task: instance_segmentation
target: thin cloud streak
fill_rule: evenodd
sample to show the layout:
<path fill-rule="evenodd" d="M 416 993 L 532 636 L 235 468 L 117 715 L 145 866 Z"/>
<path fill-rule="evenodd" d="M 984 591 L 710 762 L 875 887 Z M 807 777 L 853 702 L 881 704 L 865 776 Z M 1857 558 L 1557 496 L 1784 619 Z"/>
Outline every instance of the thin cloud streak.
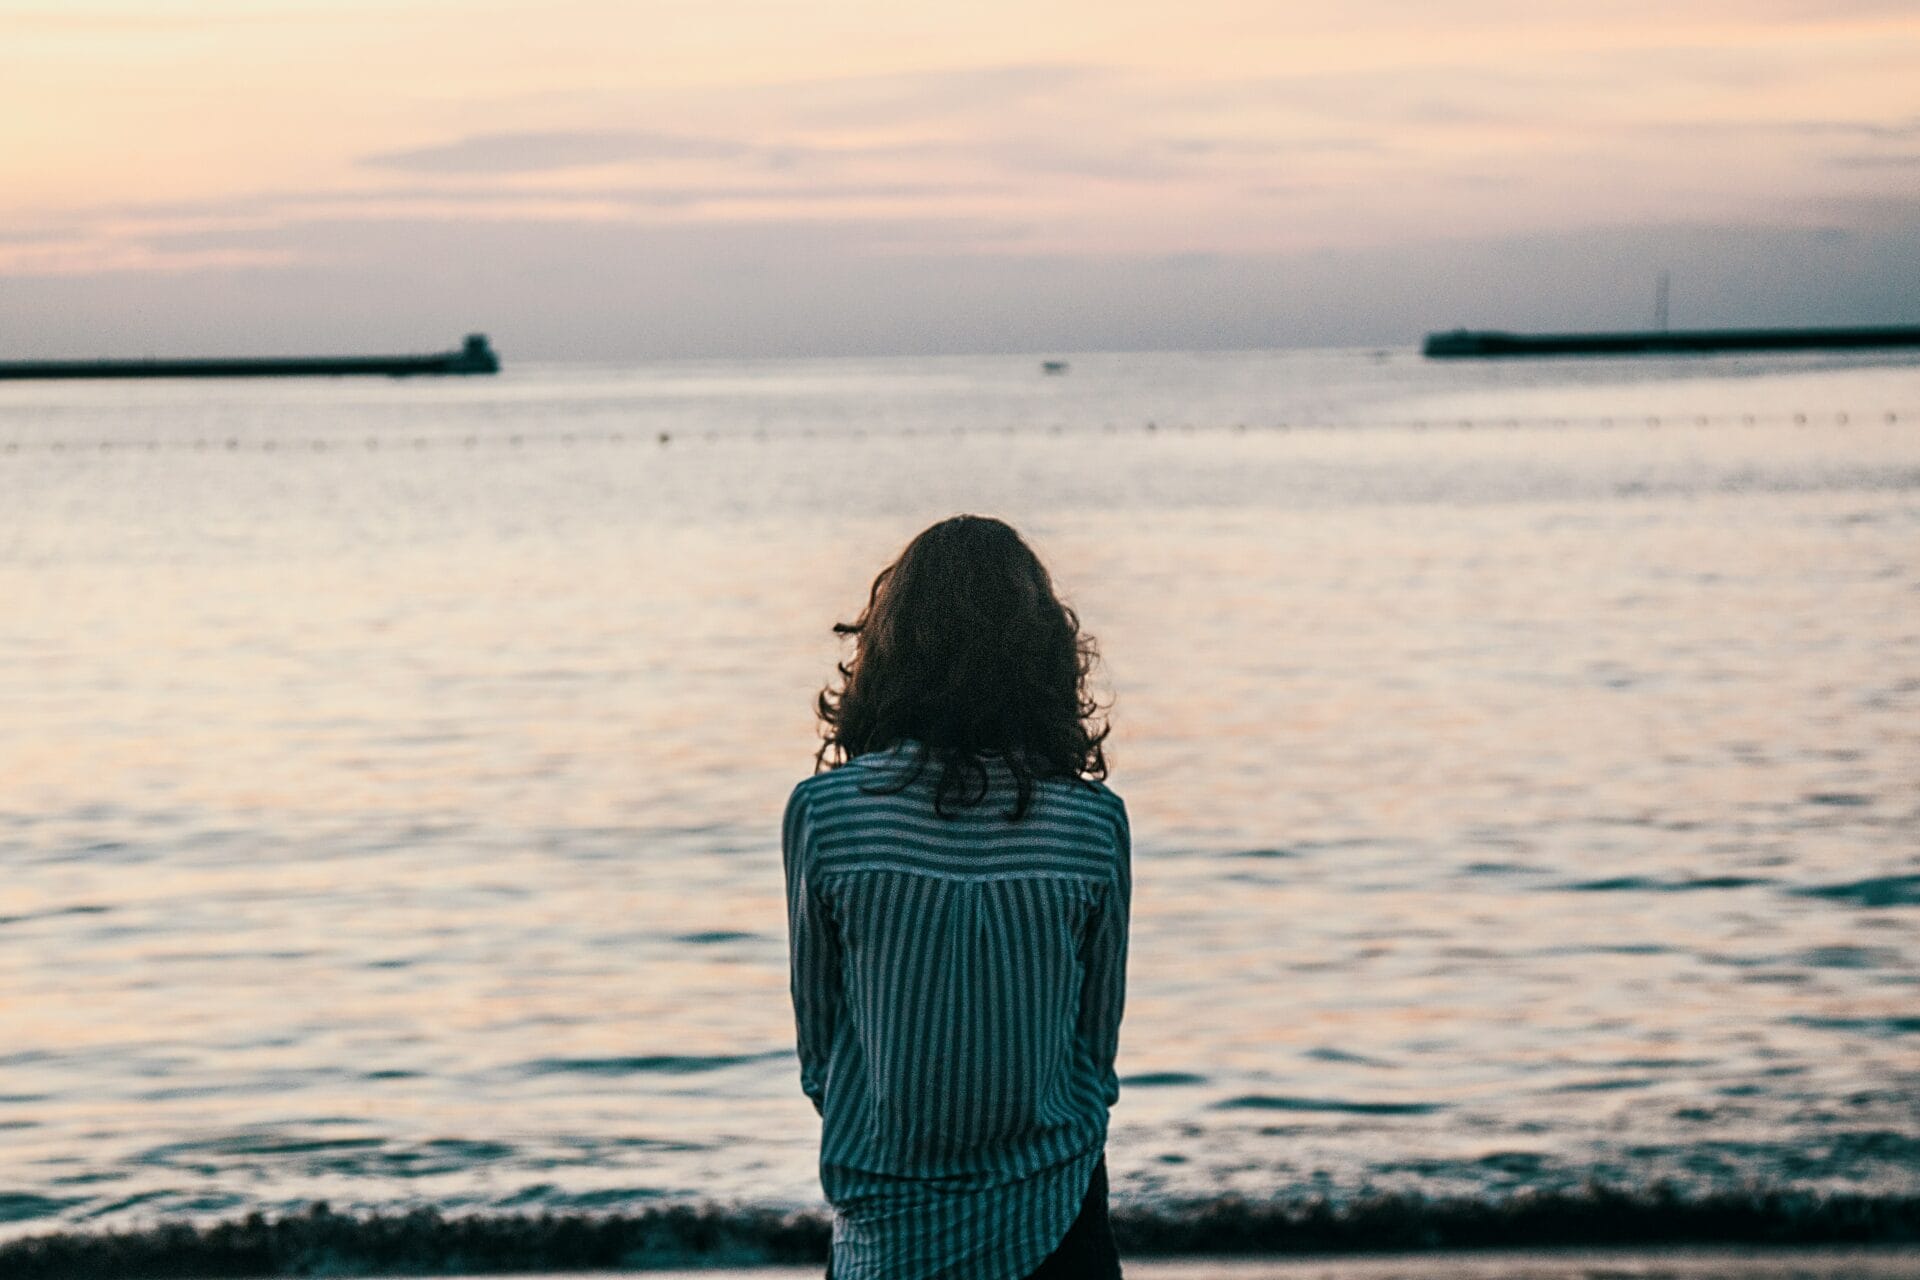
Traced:
<path fill-rule="evenodd" d="M 362 156 L 361 165 L 419 173 L 441 173 L 462 175 L 536 173 L 641 160 L 729 160 L 768 153 L 748 144 L 719 139 L 618 130 L 509 132 L 471 135 L 447 143 Z"/>

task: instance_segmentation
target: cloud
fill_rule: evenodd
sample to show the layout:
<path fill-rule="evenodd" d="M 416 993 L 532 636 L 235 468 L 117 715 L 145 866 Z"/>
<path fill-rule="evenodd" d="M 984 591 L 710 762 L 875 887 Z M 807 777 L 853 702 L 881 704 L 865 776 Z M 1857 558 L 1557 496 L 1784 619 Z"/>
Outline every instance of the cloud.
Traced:
<path fill-rule="evenodd" d="M 45 244 L 70 241 L 73 237 L 71 228 L 51 226 L 36 226 L 0 229 L 0 246 Z"/>
<path fill-rule="evenodd" d="M 1871 169 L 1920 167 L 1920 152 L 1907 153 L 1888 153 L 1857 155 L 1845 155 L 1830 157 L 1828 163 L 1837 167 Z"/>
<path fill-rule="evenodd" d="M 0 14 L 0 19 L 10 34 L 24 35 L 47 34 L 61 35 L 138 34 L 203 31 L 210 22 L 230 23 L 241 22 L 267 23 L 277 20 L 278 15 L 235 12 L 210 13 L 205 11 L 169 14 L 146 12 L 71 12 L 48 8 Z"/>
<path fill-rule="evenodd" d="M 145 275 L 187 274 L 238 269 L 282 268 L 294 265 L 297 256 L 287 251 L 264 249 L 257 250 L 223 247 L 174 250 L 141 243 L 100 243 L 84 239 L 17 244 L 0 241 L 0 275 L 17 282 L 50 277 L 118 277 Z"/>
<path fill-rule="evenodd" d="M 555 187 L 489 184 L 418 184 L 245 193 L 224 199 L 126 204 L 72 213 L 75 219 L 107 217 L 159 222 L 208 220 L 304 218 L 319 214 L 352 218 L 364 211 L 379 216 L 397 206 L 413 203 L 472 207 L 477 213 L 490 204 L 507 210 L 534 204 L 562 207 L 688 208 L 716 204 L 743 205 L 816 204 L 833 202 L 934 200 L 1005 193 L 1013 188 L 1001 183 L 871 182 L 852 180 L 810 180 L 806 181 L 728 183 L 608 183 Z"/>
<path fill-rule="evenodd" d="M 645 160 L 727 160 L 769 155 L 769 150 L 728 139 L 622 130 L 502 132 L 471 135 L 447 143 L 361 156 L 361 165 L 426 174 L 503 174 L 534 173 Z"/>
<path fill-rule="evenodd" d="M 867 249 L 911 245 L 923 249 L 959 250 L 983 244 L 1003 244 L 1024 234 L 1024 226 L 1004 219 L 943 216 L 770 218 L 751 222 L 717 219 L 654 224 L 609 220 L 563 226 L 548 217 L 508 216 L 485 220 L 424 216 L 393 215 L 349 220 L 327 219 L 292 220 L 259 227 L 158 232 L 142 242 L 157 252 L 276 253 L 296 262 L 337 264 L 398 261 L 422 255 L 457 257 L 474 245 L 514 245 L 513 264 L 568 262 L 590 271 L 594 253 L 587 244 L 737 244 L 775 255 L 812 252 L 829 245 L 838 256 L 857 256 Z"/>
<path fill-rule="evenodd" d="M 1106 67 L 1068 63 L 1021 63 L 796 80 L 735 91 L 731 96 L 749 105 L 774 108 L 796 127 L 829 128 L 917 125 L 957 117 L 966 119 L 1028 109 L 1041 102 L 1081 92 L 1112 82 L 1117 73 Z"/>
<path fill-rule="evenodd" d="M 1887 121 L 1816 119 L 1793 121 L 1757 122 L 1731 127 L 1771 130 L 1823 136 L 1837 135 L 1877 141 L 1901 141 L 1920 138 L 1920 117 L 1911 117 L 1904 120 Z"/>

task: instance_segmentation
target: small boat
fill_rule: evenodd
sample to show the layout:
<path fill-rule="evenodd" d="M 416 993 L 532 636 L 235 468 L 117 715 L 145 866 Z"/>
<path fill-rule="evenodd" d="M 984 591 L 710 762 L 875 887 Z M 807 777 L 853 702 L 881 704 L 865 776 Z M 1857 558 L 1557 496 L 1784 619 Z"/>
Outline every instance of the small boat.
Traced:
<path fill-rule="evenodd" d="M 1065 375 L 1069 370 L 1070 366 L 1068 362 L 1063 360 L 1046 360 L 1041 363 L 1041 368 L 1044 375 L 1052 376 Z"/>

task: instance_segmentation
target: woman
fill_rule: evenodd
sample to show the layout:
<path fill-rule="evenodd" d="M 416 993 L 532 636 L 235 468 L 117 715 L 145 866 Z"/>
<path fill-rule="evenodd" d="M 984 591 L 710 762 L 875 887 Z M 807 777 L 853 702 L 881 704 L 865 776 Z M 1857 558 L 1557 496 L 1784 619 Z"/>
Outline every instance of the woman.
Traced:
<path fill-rule="evenodd" d="M 820 1181 L 834 1211 L 831 1280 L 1017 1280 L 1030 1276 L 1108 1280 L 1121 1274 L 1106 1216 L 1105 1132 L 1118 1087 L 1114 1061 L 1123 1006 L 1130 892 L 1129 826 L 1123 801 L 1103 784 L 1105 727 L 1085 684 L 1097 654 L 1030 548 L 1001 520 L 961 515 L 927 528 L 876 579 L 859 620 L 834 628 L 854 639 L 854 653 L 816 703 L 824 738 L 813 775 L 793 789 L 782 829 L 801 1086 L 823 1117 Z"/>

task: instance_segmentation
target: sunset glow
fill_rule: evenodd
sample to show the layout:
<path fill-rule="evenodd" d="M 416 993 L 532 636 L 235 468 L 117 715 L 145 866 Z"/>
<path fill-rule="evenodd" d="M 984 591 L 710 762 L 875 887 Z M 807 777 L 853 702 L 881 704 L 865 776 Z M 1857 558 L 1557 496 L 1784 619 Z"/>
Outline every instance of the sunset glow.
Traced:
<path fill-rule="evenodd" d="M 1920 19 L 1909 4 L 1604 4 L 1563 19 L 1520 4 L 1283 6 L 1216 0 L 1192 4 L 945 5 L 720 3 L 192 3 L 0 4 L 0 278 L 43 280 L 32 295 L 74 322 L 139 276 L 269 276 L 292 269 L 429 276 L 408 294 L 436 294 L 424 255 L 499 254 L 498 237 L 547 247 L 565 264 L 575 228 L 599 237 L 579 263 L 625 245 L 639 262 L 687 257 L 656 238 L 691 233 L 715 265 L 762 253 L 857 264 L 889 259 L 1113 258 L 1120 274 L 1166 257 L 1276 258 L 1327 251 L 1373 255 L 1451 241 L 1703 227 L 1729 244 L 1744 227 L 1873 234 L 1912 223 L 1920 149 Z M 7 302 L 0 325 L 34 331 L 34 315 Z M 271 287 L 258 277 L 225 287 L 240 296 Z M 73 282 L 110 277 L 106 294 Z"/>

